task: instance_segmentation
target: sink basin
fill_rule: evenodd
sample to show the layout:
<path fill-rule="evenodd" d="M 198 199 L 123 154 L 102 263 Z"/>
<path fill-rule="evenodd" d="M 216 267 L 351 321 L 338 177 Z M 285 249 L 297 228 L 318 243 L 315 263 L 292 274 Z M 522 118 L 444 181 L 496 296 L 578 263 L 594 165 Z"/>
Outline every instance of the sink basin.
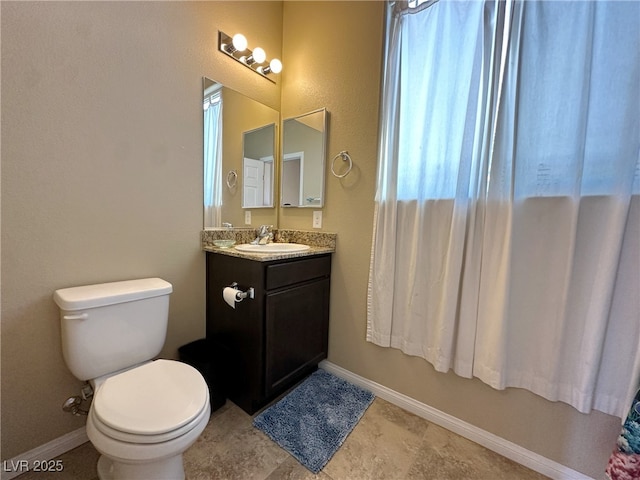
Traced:
<path fill-rule="evenodd" d="M 263 253 L 267 254 L 280 253 L 290 253 L 301 252 L 310 249 L 308 245 L 289 243 L 269 243 L 264 245 L 244 244 L 238 245 L 234 248 L 239 251 L 250 253 Z"/>

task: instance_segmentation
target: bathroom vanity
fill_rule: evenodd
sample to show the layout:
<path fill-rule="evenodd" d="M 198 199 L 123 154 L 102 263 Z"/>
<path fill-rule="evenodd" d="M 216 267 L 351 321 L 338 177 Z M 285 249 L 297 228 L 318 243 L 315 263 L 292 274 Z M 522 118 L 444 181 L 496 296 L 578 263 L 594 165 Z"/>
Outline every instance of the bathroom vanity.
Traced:
<path fill-rule="evenodd" d="M 315 369 L 320 361 L 327 357 L 331 263 L 331 249 L 314 248 L 305 254 L 264 256 L 243 254 L 234 250 L 206 249 L 207 336 L 221 351 L 219 367 L 225 372 L 228 398 L 248 413 L 253 414 Z M 240 291 L 248 292 L 251 287 L 253 298 L 247 297 L 231 306 L 223 299 L 223 289 L 235 283 Z"/>

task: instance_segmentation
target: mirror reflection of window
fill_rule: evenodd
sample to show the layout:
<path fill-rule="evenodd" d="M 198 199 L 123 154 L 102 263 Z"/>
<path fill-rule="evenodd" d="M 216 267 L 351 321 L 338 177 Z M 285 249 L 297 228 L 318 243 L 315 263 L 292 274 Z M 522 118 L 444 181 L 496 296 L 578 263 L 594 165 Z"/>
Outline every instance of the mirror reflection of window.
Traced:
<path fill-rule="evenodd" d="M 326 110 L 322 109 L 293 118 L 286 119 L 283 123 L 283 146 L 282 169 L 281 203 L 282 207 L 322 207 L 323 203 L 326 131 Z"/>
<path fill-rule="evenodd" d="M 221 227 L 221 220 L 222 198 L 221 189 L 215 187 L 221 184 L 222 168 L 222 100 L 220 84 L 214 84 L 206 88 L 203 101 L 204 117 L 204 228 Z"/>
<path fill-rule="evenodd" d="M 275 136 L 276 127 L 274 123 L 243 133 L 243 140 L 243 208 L 250 208 L 273 207 L 274 191 L 273 193 L 275 167 L 274 166 Z"/>

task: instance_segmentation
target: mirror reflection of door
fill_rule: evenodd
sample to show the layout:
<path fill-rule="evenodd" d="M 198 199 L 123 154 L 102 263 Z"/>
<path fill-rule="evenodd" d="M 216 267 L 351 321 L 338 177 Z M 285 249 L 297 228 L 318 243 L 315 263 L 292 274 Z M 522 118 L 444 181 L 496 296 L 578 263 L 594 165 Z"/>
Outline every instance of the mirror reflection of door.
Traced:
<path fill-rule="evenodd" d="M 275 124 L 270 124 L 247 132 L 243 134 L 243 172 L 242 183 L 243 187 L 242 208 L 248 208 L 273 207 L 274 169 Z"/>
<path fill-rule="evenodd" d="M 272 189 L 273 167 L 273 161 L 272 157 L 259 159 L 254 159 L 245 157 L 243 163 L 243 206 L 248 207 L 271 206 L 273 195 Z"/>
<path fill-rule="evenodd" d="M 248 206 L 253 206 L 262 204 L 263 188 L 264 164 L 258 160 L 245 157 L 244 160 L 243 183 L 243 205 Z"/>

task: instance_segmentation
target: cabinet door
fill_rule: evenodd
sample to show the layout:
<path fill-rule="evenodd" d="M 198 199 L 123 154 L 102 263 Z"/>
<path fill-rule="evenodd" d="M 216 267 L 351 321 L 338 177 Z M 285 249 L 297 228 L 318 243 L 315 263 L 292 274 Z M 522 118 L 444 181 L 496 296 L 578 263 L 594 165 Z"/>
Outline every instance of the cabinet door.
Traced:
<path fill-rule="evenodd" d="M 269 396 L 283 391 L 316 366 L 318 362 L 327 357 L 330 279 L 325 278 L 271 293 L 266 294 L 266 348 L 265 395 Z"/>

